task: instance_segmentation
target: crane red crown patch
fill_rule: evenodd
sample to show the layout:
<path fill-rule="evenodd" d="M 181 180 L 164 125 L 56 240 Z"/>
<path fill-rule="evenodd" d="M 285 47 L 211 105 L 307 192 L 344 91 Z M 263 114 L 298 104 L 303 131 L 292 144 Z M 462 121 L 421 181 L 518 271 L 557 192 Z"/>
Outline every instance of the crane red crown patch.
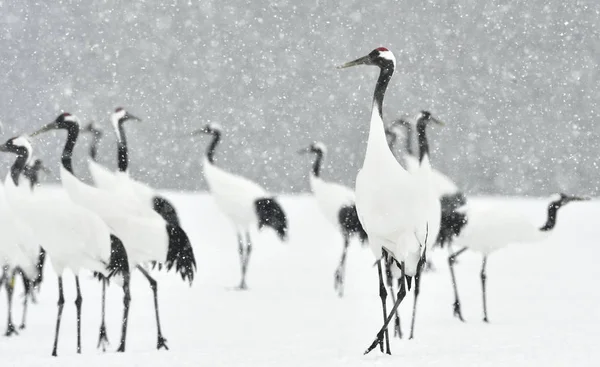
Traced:
<path fill-rule="evenodd" d="M 383 47 L 378 47 L 376 50 L 383 52 L 389 51 L 387 48 Z"/>

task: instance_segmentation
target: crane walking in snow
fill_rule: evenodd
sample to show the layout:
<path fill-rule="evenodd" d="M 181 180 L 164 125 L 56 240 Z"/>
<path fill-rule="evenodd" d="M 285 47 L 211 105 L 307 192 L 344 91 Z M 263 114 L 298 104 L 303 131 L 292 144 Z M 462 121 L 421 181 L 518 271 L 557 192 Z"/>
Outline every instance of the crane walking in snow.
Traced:
<path fill-rule="evenodd" d="M 104 221 L 95 214 L 64 197 L 46 196 L 41 197 L 25 190 L 23 183 L 19 178 L 32 152 L 31 144 L 25 136 L 10 139 L 0 146 L 0 151 L 15 154 L 17 157 L 5 182 L 6 198 L 17 219 L 29 227 L 36 238 L 43 243 L 58 277 L 58 309 L 52 355 L 57 356 L 58 340 L 64 304 L 63 281 L 63 271 L 68 268 L 74 272 L 77 296 L 75 301 L 77 316 L 77 352 L 81 354 L 81 315 L 83 298 L 81 294 L 78 274 L 81 269 L 85 269 L 102 274 L 109 278 L 116 275 L 124 276 L 124 302 L 127 306 L 130 298 L 128 286 L 129 282 L 129 270 L 126 251 L 120 239 L 114 235 Z M 64 147 L 62 161 L 61 176 L 73 173 L 71 155 L 75 143 L 70 141 Z M 63 124 L 72 120 L 71 114 L 62 114 L 52 124 Z M 122 341 L 126 335 L 128 312 L 128 307 L 123 315 L 122 330 Z M 42 131 L 38 130 L 34 135 Z"/>
<path fill-rule="evenodd" d="M 440 205 L 431 180 L 431 170 L 427 150 L 421 152 L 419 169 L 412 173 L 407 171 L 399 164 L 388 146 L 382 115 L 382 108 L 384 95 L 397 63 L 393 53 L 386 48 L 380 47 L 365 56 L 340 66 L 345 68 L 357 65 L 376 65 L 380 70 L 374 93 L 368 141 L 363 166 L 356 178 L 356 205 L 360 221 L 368 236 L 370 246 L 379 261 L 385 252 L 394 259 L 393 265 L 396 275 L 400 269 L 406 280 L 401 282 L 396 301 L 389 316 L 387 312 L 386 300 L 387 294 L 383 280 L 381 262 L 378 262 L 380 296 L 382 303 L 384 323 L 373 342 L 365 352 L 369 353 L 379 344 L 382 353 L 384 341 L 386 345 L 386 353 L 390 354 L 387 327 L 398 307 L 406 295 L 405 281 L 410 290 L 412 277 L 415 277 L 415 296 L 419 292 L 421 274 L 426 260 L 427 248 L 432 245 L 439 230 L 440 222 Z"/>
<path fill-rule="evenodd" d="M 344 242 L 343 250 L 340 262 L 335 272 L 334 281 L 334 288 L 341 298 L 343 295 L 344 289 L 345 267 L 347 251 L 351 237 L 356 235 L 364 245 L 367 240 L 367 235 L 359 221 L 356 209 L 354 192 L 348 187 L 335 183 L 326 181 L 321 178 L 322 163 L 326 152 L 326 148 L 324 144 L 320 142 L 316 142 L 298 152 L 301 154 L 311 153 L 315 154 L 315 159 L 309 177 L 311 190 L 315 198 L 324 217 L 336 228 L 341 231 Z"/>
<path fill-rule="evenodd" d="M 450 268 L 454 275 L 453 268 L 456 258 L 468 249 L 481 253 L 483 257 L 480 275 L 482 289 L 484 322 L 489 322 L 487 310 L 486 285 L 487 277 L 486 271 L 487 259 L 491 253 L 513 243 L 539 242 L 547 239 L 555 227 L 559 209 L 571 202 L 590 200 L 587 198 L 560 193 L 553 196 L 548 206 L 545 224 L 541 227 L 525 214 L 518 211 L 495 207 L 483 208 L 467 208 L 466 213 L 468 220 L 466 226 L 455 240 L 456 244 L 462 248 L 451 255 L 448 260 Z M 453 305 L 455 316 L 460 317 L 461 313 L 460 304 L 456 282 L 453 276 L 455 301 Z"/>
<path fill-rule="evenodd" d="M 217 166 L 214 161 L 215 150 L 220 141 L 222 133 L 221 126 L 215 123 L 209 123 L 204 128 L 191 132 L 192 136 L 204 134 L 211 135 L 212 139 L 207 149 L 203 163 L 204 175 L 211 193 L 220 209 L 232 222 L 237 232 L 238 248 L 241 270 L 241 279 L 238 289 L 243 290 L 247 289 L 246 277 L 252 248 L 252 244 L 249 229 L 256 225 L 259 229 L 270 227 L 275 230 L 281 241 L 287 241 L 288 224 L 286 215 L 277 199 L 268 193 L 259 185 L 245 178 L 226 171 Z"/>
<path fill-rule="evenodd" d="M 196 265 L 193 250 L 187 235 L 182 228 L 167 221 L 153 206 L 153 197 L 150 188 L 129 178 L 127 174 L 128 154 L 123 131 L 119 131 L 123 134 L 118 144 L 119 172 L 114 174 L 95 162 L 96 166 L 103 170 L 105 182 L 93 177 L 98 187 L 89 186 L 64 170 L 61 170 L 62 183 L 70 199 L 94 213 L 104 220 L 123 242 L 128 255 L 129 268 L 136 267 L 149 281 L 153 293 L 157 327 L 157 349 L 167 348 L 166 340 L 162 334 L 158 310 L 157 283 L 140 264 L 155 263 L 164 264 L 168 271 L 173 268 L 182 276 L 182 280 L 193 281 Z M 77 141 L 80 128 L 76 117 L 69 115 L 68 120 L 60 117 L 56 121 L 38 130 L 37 134 L 53 130 L 67 130 L 66 146 L 73 147 Z M 99 338 L 99 346 L 105 348 L 107 341 L 103 309 Z M 125 341 L 123 337 L 117 351 L 125 352 Z M 127 115 L 125 111 L 118 109 L 117 113 L 123 117 Z M 71 152 L 63 153 L 63 159 L 67 154 L 70 159 Z M 105 296 L 105 284 L 103 284 L 103 300 Z M 117 119 L 117 127 L 121 124 Z M 93 161 L 89 160 L 90 168 Z"/>

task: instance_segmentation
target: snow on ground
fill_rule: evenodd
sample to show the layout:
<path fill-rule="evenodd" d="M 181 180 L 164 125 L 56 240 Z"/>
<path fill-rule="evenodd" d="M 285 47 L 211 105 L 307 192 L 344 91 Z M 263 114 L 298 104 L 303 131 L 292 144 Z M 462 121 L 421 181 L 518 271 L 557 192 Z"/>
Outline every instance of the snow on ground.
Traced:
<path fill-rule="evenodd" d="M 546 243 L 512 245 L 492 255 L 488 262 L 488 301 L 491 324 L 483 324 L 479 275 L 481 256 L 469 253 L 462 255 L 456 268 L 466 324 L 452 317 L 453 297 L 444 250 L 431 254 L 438 270 L 424 277 L 415 340 L 392 340 L 392 356 L 385 356 L 376 351 L 367 356 L 361 355 L 382 325 L 376 272 L 370 250 L 353 243 L 348 256 L 345 298 L 339 299 L 333 291 L 333 275 L 341 253 L 341 239 L 321 217 L 314 202 L 308 196 L 287 196 L 282 202 L 290 217 L 290 243 L 280 244 L 273 233 L 266 232 L 254 237 L 254 249 L 249 267 L 248 291 L 232 290 L 240 279 L 236 239 L 228 223 L 208 195 L 170 193 L 194 244 L 198 265 L 196 281 L 190 289 L 173 274 L 158 274 L 162 326 L 171 351 L 155 351 L 156 331 L 150 288 L 138 272 L 133 275 L 131 314 L 126 354 L 116 354 L 122 311 L 122 291 L 113 285 L 108 294 L 108 330 L 112 350 L 103 354 L 96 349 L 100 310 L 100 285 L 83 273 L 83 355 L 75 354 L 75 332 L 74 283 L 72 275 L 65 275 L 66 295 L 58 358 L 50 357 L 56 314 L 56 279 L 49 268 L 37 304 L 31 308 L 28 328 L 15 338 L 0 337 L 0 365 L 5 366 L 121 366 L 326 366 L 586 366 L 600 364 L 600 352 L 597 343 L 600 338 L 600 298 L 596 284 L 600 271 L 597 263 L 600 253 L 599 235 L 600 206 L 598 202 L 574 203 L 561 210 L 554 237 Z M 543 224 L 547 202 L 539 200 L 480 198 L 471 201 L 477 205 L 495 205 L 502 203 L 531 214 Z M 402 305 L 402 323 L 407 334 L 412 301 Z M 0 315 L 6 314 L 3 295 L 0 304 Z M 20 305 L 16 310 L 15 321 L 20 320 Z"/>

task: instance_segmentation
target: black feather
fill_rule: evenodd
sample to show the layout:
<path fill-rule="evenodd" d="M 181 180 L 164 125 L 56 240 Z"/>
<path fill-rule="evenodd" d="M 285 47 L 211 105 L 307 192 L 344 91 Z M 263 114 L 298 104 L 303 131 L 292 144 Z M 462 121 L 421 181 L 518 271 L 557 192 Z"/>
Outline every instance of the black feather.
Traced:
<path fill-rule="evenodd" d="M 196 268 L 196 262 L 192 246 L 186 233 L 181 227 L 167 224 L 167 231 L 169 238 L 169 244 L 167 252 L 167 258 L 165 264 L 164 264 L 168 271 L 175 267 L 176 272 L 180 273 L 183 280 L 187 280 L 191 285 L 193 281 Z M 157 263 L 158 267 L 160 268 L 163 264 Z"/>
<path fill-rule="evenodd" d="M 338 219 L 340 223 L 342 230 L 349 235 L 358 235 L 361 242 L 363 246 L 367 243 L 368 237 L 360 222 L 355 205 L 350 206 L 345 206 L 340 209 L 338 215 Z"/>
<path fill-rule="evenodd" d="M 175 208 L 167 199 L 161 196 L 155 196 L 153 199 L 153 210 L 159 214 L 166 222 L 174 226 L 180 226 L 179 218 Z"/>
<path fill-rule="evenodd" d="M 40 247 L 40 251 L 38 256 L 38 260 L 36 264 L 36 268 L 37 272 L 36 276 L 32 283 L 33 288 L 38 288 L 42 282 L 43 280 L 43 270 L 45 262 L 46 253 L 44 249 Z"/>
<path fill-rule="evenodd" d="M 288 228 L 286 215 L 282 208 L 275 198 L 271 197 L 269 198 L 260 198 L 255 201 L 255 208 L 258 219 L 258 228 L 261 229 L 265 227 L 270 227 L 275 230 L 282 241 L 287 241 L 287 236 Z"/>
<path fill-rule="evenodd" d="M 459 192 L 455 194 L 443 196 L 440 200 L 441 208 L 441 218 L 440 229 L 436 243 L 438 246 L 443 247 L 447 244 L 451 243 L 454 237 L 458 236 L 466 224 L 467 222 L 467 214 L 459 211 L 468 202 L 464 194 Z"/>
<path fill-rule="evenodd" d="M 130 272 L 127 253 L 125 248 L 121 240 L 116 236 L 111 234 L 110 238 L 111 240 L 111 254 L 109 262 L 107 266 L 108 274 L 108 279 L 116 275 L 124 275 Z M 98 277 L 95 273 L 94 275 Z"/>

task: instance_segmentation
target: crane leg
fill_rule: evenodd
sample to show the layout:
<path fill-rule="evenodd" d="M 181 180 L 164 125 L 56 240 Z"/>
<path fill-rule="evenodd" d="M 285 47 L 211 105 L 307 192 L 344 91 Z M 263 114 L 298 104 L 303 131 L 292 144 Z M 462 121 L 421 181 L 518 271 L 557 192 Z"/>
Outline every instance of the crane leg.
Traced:
<path fill-rule="evenodd" d="M 414 299 L 411 326 L 411 330 L 410 335 L 408 340 L 413 339 L 414 335 L 415 323 L 416 317 L 417 303 L 420 290 L 421 277 L 427 260 L 426 255 L 426 247 L 418 263 L 417 267 L 417 271 L 415 277 Z"/>
<path fill-rule="evenodd" d="M 8 306 L 8 310 L 7 329 L 4 335 L 8 337 L 13 335 L 18 334 L 16 329 L 12 321 L 12 309 L 14 288 L 15 276 L 13 272 L 13 275 L 5 281 L 5 289 L 7 293 Z M 6 268 L 4 272 L 7 272 Z"/>
<path fill-rule="evenodd" d="M 387 285 L 390 290 L 391 299 L 393 304 L 397 303 L 396 302 L 396 297 L 393 286 L 393 280 L 391 268 L 393 265 L 393 260 L 389 255 L 386 259 L 386 277 L 387 277 L 386 281 Z M 394 324 L 394 337 L 398 337 L 398 338 L 402 339 L 402 334 L 400 322 L 400 315 L 397 309 L 395 313 Z M 402 281 L 403 276 L 402 274 L 399 281 Z"/>
<path fill-rule="evenodd" d="M 33 290 L 32 283 L 25 274 L 21 271 L 20 273 L 23 284 L 24 289 L 23 310 L 22 317 L 22 321 L 19 327 L 22 331 L 26 326 L 26 319 L 30 295 L 33 300 Z"/>
<path fill-rule="evenodd" d="M 59 299 L 57 304 L 58 308 L 57 318 L 56 323 L 55 336 L 53 348 L 52 356 L 57 356 L 57 347 L 59 334 L 62 315 L 64 304 L 64 298 L 63 285 L 62 276 L 58 276 Z"/>
<path fill-rule="evenodd" d="M 120 352 L 125 352 L 127 331 L 128 319 L 129 310 L 131 297 L 130 292 L 130 273 L 126 273 L 122 275 L 124 279 L 123 288 L 124 295 L 123 302 L 124 306 L 122 324 L 122 329 L 120 343 L 119 347 L 117 351 Z M 159 345 L 160 343 L 160 336 L 159 338 Z M 163 346 L 166 348 L 166 345 Z M 160 346 L 157 348 L 160 349 Z"/>
<path fill-rule="evenodd" d="M 484 256 L 483 259 L 481 272 L 480 276 L 481 276 L 482 289 L 483 299 L 483 305 L 484 317 L 483 321 L 487 323 L 489 322 L 487 313 L 487 309 L 486 288 L 486 281 L 487 277 L 486 274 L 486 270 L 487 256 Z"/>
<path fill-rule="evenodd" d="M 245 235 L 246 240 L 246 244 L 245 251 L 243 251 L 242 270 L 242 276 L 240 284 L 239 289 L 243 290 L 247 289 L 246 280 L 246 276 L 250 258 L 252 250 L 252 245 L 251 238 L 249 232 L 246 232 Z"/>
<path fill-rule="evenodd" d="M 77 353 L 80 354 L 81 352 L 81 315 L 82 299 L 79 280 L 79 276 L 75 276 L 76 290 L 77 295 L 76 298 L 75 302 L 77 315 Z"/>
<path fill-rule="evenodd" d="M 339 266 L 338 267 L 335 272 L 334 281 L 334 288 L 338 293 L 338 297 L 343 297 L 344 289 L 345 267 L 346 258 L 347 254 L 347 250 L 349 245 L 349 238 L 348 234 L 344 234 L 344 246 Z"/>
<path fill-rule="evenodd" d="M 454 264 L 457 257 L 468 249 L 465 247 L 456 252 L 449 254 L 448 261 L 455 298 L 453 306 L 453 315 L 459 319 L 460 321 L 465 322 L 462 315 L 457 286 L 456 278 L 454 270 Z M 448 246 L 449 253 L 451 251 L 450 245 Z"/>
<path fill-rule="evenodd" d="M 237 234 L 238 246 L 238 250 L 240 261 L 240 269 L 242 280 L 243 278 L 243 274 L 245 254 L 244 243 L 242 235 L 239 231 Z M 245 283 L 244 285 L 241 281 L 239 287 L 240 289 L 245 289 Z M 242 284 L 244 286 L 244 288 L 242 288 Z"/>
<path fill-rule="evenodd" d="M 102 277 L 101 279 L 102 285 L 102 289 L 101 312 L 101 323 L 99 333 L 99 337 L 98 341 L 97 348 L 101 348 L 104 353 L 106 351 L 106 347 L 110 344 L 108 340 L 106 329 L 105 318 L 105 313 L 106 293 L 106 289 L 108 281 L 106 278 Z"/>
<path fill-rule="evenodd" d="M 383 279 L 383 272 L 381 264 L 384 259 L 382 258 L 377 263 L 379 279 L 380 295 L 382 306 L 383 317 L 384 325 L 388 315 L 387 312 L 387 306 L 386 302 L 387 296 L 387 291 Z M 390 350 L 389 339 L 389 334 L 386 326 L 381 339 L 379 339 L 380 349 L 383 353 L 383 345 L 385 341 L 385 354 L 391 354 Z"/>
<path fill-rule="evenodd" d="M 166 340 L 162 334 L 160 321 L 159 314 L 158 300 L 157 293 L 157 283 L 144 268 L 139 265 L 138 264 L 137 268 L 146 278 L 149 282 L 153 293 L 155 310 L 157 327 L 157 349 L 166 348 L 164 349 L 169 350 L 168 346 L 166 344 Z"/>
<path fill-rule="evenodd" d="M 404 280 L 402 280 L 399 289 L 396 302 L 393 307 L 390 314 L 386 318 L 384 324 L 377 334 L 376 338 L 366 351 L 364 353 L 365 355 L 369 353 L 379 344 L 381 345 L 381 341 L 383 340 L 385 330 L 387 330 L 388 325 L 393 317 L 393 315 L 397 310 L 399 306 L 405 297 L 406 295 L 406 288 Z"/>

